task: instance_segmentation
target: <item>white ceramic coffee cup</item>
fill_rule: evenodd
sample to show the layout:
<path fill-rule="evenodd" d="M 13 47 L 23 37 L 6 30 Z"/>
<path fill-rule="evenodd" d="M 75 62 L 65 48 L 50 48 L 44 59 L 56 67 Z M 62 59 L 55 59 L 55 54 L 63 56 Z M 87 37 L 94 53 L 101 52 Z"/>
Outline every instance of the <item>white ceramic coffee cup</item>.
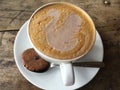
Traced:
<path fill-rule="evenodd" d="M 72 61 L 73 61 L 77 60 L 85 55 L 90 51 L 92 47 L 82 55 L 75 58 L 69 59 L 70 60 L 66 59 L 68 60 L 62 60 L 50 57 L 44 54 L 39 50 L 35 47 L 31 40 L 29 36 L 29 25 L 28 23 L 27 29 L 27 33 L 29 40 L 31 44 L 35 50 L 41 57 L 47 61 L 52 63 L 59 64 L 60 65 L 60 69 L 63 82 L 64 85 L 69 86 L 73 85 L 75 80 L 73 66 L 72 65 Z M 49 5 L 56 3 L 62 3 L 74 6 L 74 7 L 78 8 L 80 8 L 72 4 L 64 2 L 51 2 L 53 3 L 49 3 L 44 5 L 40 7 L 34 12 L 30 18 L 29 23 L 32 17 L 37 11 L 46 6 Z M 86 16 L 90 19 L 93 24 L 94 24 L 92 20 L 88 14 L 83 10 L 81 9 Z M 94 29 L 95 31 L 95 26 Z M 93 43 L 94 45 L 94 42 Z"/>

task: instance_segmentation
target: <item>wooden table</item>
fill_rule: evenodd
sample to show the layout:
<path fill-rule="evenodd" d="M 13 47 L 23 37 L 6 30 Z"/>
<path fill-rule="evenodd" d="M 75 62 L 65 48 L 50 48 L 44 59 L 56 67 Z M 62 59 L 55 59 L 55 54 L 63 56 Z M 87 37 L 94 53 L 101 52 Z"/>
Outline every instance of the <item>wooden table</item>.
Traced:
<path fill-rule="evenodd" d="M 40 90 L 40 89 L 30 83 L 22 76 L 17 67 L 14 60 L 13 51 L 13 46 L 15 37 L 19 29 L 24 22 L 29 19 L 29 18 L 35 9 L 36 9 L 40 6 L 46 3 L 54 1 L 63 1 L 70 2 L 82 8 L 90 15 L 94 22 L 96 27 L 102 38 L 104 46 L 104 59 L 105 67 L 99 71 L 95 78 L 86 85 L 78 90 L 120 90 L 120 0 L 105 0 L 107 1 L 101 0 L 0 0 L 0 90 Z"/>

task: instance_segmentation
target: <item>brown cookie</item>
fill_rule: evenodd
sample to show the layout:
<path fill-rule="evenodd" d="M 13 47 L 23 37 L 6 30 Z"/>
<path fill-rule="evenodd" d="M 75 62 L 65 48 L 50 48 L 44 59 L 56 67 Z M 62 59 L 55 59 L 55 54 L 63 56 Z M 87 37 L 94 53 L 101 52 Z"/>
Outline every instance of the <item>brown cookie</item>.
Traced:
<path fill-rule="evenodd" d="M 28 48 L 30 49 L 25 50 L 22 55 L 23 63 L 26 68 L 31 71 L 38 72 L 43 72 L 47 70 L 48 70 L 49 66 L 50 68 L 50 63 L 41 58 L 35 51 L 33 48 Z"/>

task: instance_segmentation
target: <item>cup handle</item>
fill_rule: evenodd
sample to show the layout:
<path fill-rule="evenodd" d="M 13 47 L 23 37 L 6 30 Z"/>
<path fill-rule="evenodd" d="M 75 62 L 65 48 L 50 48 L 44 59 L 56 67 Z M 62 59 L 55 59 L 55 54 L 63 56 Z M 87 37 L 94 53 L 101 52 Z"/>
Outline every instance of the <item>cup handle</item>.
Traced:
<path fill-rule="evenodd" d="M 74 84 L 74 79 L 75 81 L 74 77 L 74 73 L 72 63 L 61 63 L 60 65 L 60 69 L 63 82 L 65 86 L 70 86 Z"/>

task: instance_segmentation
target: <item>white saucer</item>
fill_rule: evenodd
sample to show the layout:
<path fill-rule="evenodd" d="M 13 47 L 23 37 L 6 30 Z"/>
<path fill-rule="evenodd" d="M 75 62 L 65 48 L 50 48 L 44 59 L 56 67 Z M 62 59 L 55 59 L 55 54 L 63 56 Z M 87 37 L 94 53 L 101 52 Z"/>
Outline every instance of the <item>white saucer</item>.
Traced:
<path fill-rule="evenodd" d="M 81 87 L 85 85 L 91 80 L 94 78 L 97 73 L 99 69 L 99 68 L 76 67 L 74 67 L 75 75 L 75 84 L 72 86 L 64 86 L 62 81 L 59 67 L 56 67 L 51 69 L 46 72 L 42 73 L 38 73 L 32 72 L 28 70 L 23 66 L 22 61 L 21 55 L 25 49 L 26 50 L 28 48 L 32 47 L 29 42 L 27 35 L 27 28 L 28 20 L 20 29 L 16 37 L 14 45 L 14 53 L 15 61 L 20 71 L 25 78 L 30 82 L 36 86 L 43 89 L 50 90 L 73 90 Z M 83 61 L 102 61 L 103 59 L 103 46 L 102 41 L 99 34 L 97 33 L 99 32 L 97 32 L 95 44 L 92 49 L 87 55 L 80 59 Z"/>

